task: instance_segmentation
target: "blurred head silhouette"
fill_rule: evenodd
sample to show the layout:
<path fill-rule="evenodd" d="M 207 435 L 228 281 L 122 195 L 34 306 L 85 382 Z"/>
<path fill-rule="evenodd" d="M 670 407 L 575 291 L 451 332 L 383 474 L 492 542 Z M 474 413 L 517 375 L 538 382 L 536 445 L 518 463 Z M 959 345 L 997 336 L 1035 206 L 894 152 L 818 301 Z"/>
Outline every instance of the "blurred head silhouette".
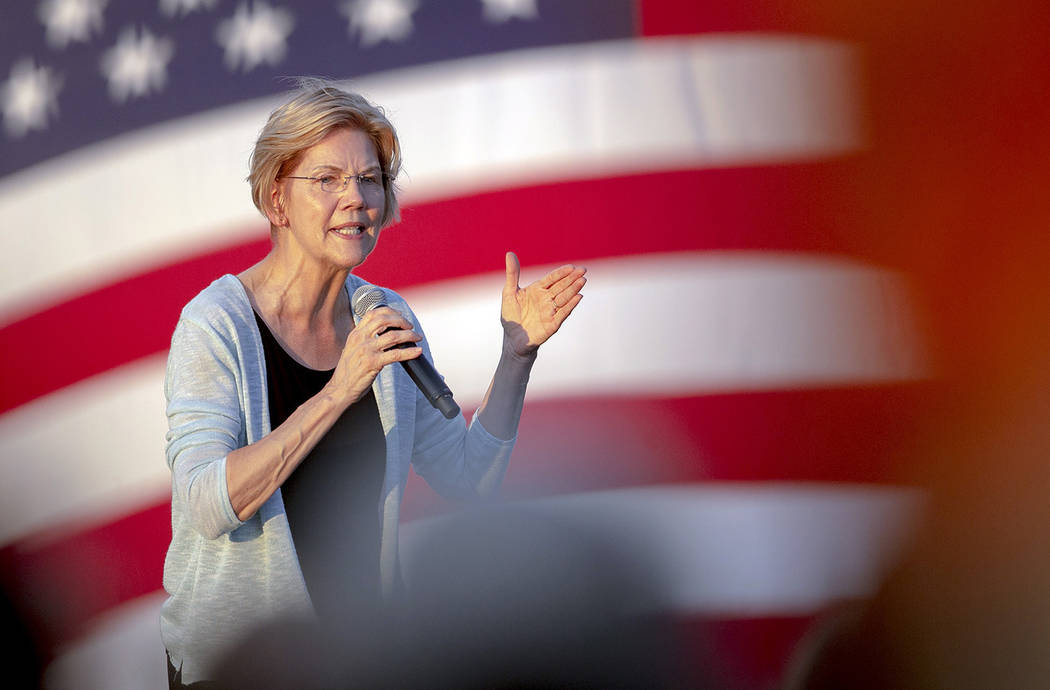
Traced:
<path fill-rule="evenodd" d="M 350 614 L 336 626 L 284 625 L 261 631 L 237 650 L 217 676 L 223 688 L 313 687 L 602 688 L 696 687 L 695 677 L 686 685 L 681 674 L 682 654 L 667 620 L 645 608 L 657 598 L 643 564 L 632 563 L 628 555 L 581 524 L 519 508 L 487 508 L 432 522 L 417 538 L 406 559 L 407 590 L 399 602 L 378 605 L 363 617 Z M 262 667 L 236 662 L 242 656 L 263 661 Z"/>

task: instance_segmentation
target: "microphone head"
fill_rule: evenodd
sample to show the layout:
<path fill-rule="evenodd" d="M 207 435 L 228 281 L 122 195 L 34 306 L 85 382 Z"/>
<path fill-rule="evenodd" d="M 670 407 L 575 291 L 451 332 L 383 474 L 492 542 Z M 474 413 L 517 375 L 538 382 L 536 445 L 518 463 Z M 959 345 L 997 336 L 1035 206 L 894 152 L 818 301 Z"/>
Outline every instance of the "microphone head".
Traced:
<path fill-rule="evenodd" d="M 383 289 L 370 285 L 363 285 L 354 292 L 351 298 L 351 303 L 352 309 L 357 319 L 361 318 L 369 311 L 377 307 L 386 305 L 385 295 Z"/>

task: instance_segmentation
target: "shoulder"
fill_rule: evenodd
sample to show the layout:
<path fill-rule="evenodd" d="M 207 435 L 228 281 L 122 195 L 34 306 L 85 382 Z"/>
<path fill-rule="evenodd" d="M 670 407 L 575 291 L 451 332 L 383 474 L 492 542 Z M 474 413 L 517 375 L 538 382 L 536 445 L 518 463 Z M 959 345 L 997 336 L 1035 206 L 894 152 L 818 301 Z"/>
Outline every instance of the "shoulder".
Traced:
<path fill-rule="evenodd" d="M 213 282 L 188 302 L 181 312 L 180 321 L 193 323 L 204 328 L 224 330 L 241 328 L 246 323 L 254 320 L 252 308 L 244 289 L 239 280 L 231 274 L 226 274 Z"/>
<path fill-rule="evenodd" d="M 255 321 L 254 312 L 242 285 L 235 276 L 227 274 L 213 282 L 186 304 L 181 313 L 173 335 L 172 344 L 174 350 L 180 345 L 196 349 L 203 347 L 210 349 L 218 348 L 231 351 L 239 349 L 242 343 L 251 342 Z"/>

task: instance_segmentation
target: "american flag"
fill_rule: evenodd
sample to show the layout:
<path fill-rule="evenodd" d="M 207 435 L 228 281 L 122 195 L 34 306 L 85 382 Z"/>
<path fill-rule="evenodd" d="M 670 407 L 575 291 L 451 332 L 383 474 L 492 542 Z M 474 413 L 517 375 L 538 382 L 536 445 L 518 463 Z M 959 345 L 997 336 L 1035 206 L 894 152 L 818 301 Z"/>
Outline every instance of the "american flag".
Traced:
<path fill-rule="evenodd" d="M 466 410 L 478 405 L 499 350 L 498 301 L 504 251 L 517 251 L 527 280 L 564 261 L 589 266 L 586 300 L 561 333 L 542 349 L 503 496 L 614 515 L 664 584 L 667 611 L 688 625 L 702 624 L 727 677 L 739 688 L 767 687 L 781 676 L 793 646 L 816 615 L 839 600 L 871 594 L 910 525 L 921 497 L 903 484 L 902 462 L 920 430 L 917 411 L 931 379 L 930 350 L 898 248 L 878 243 L 864 219 L 866 156 L 873 145 L 864 44 L 850 29 L 853 15 L 818 3 L 584 0 L 42 0 L 7 4 L 0 15 L 0 103 L 3 119 L 0 195 L 0 458 L 2 563 L 9 592 L 37 636 L 51 687 L 161 688 L 165 683 L 157 619 L 163 558 L 170 535 L 162 378 L 168 342 L 181 306 L 213 279 L 253 264 L 269 250 L 268 226 L 252 205 L 244 178 L 254 136 L 297 74 L 333 77 L 384 107 L 400 133 L 405 158 L 401 224 L 388 230 L 359 274 L 404 293 L 425 326 L 437 364 Z M 402 533 L 451 508 L 413 476 L 406 496 Z"/>

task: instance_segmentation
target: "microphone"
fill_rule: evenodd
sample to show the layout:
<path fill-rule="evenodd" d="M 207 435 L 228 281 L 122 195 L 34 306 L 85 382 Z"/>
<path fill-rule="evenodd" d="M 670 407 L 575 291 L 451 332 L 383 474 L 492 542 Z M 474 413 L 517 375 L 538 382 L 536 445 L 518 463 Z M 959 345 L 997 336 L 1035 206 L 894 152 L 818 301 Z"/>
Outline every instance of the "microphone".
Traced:
<path fill-rule="evenodd" d="M 409 376 L 432 405 L 448 419 L 452 419 L 461 414 L 460 406 L 453 400 L 453 395 L 431 363 L 422 355 L 416 358 L 400 362 Z M 384 290 L 370 285 L 363 285 L 356 290 L 350 300 L 353 311 L 359 321 L 369 311 L 387 305 Z M 397 348 L 408 348 L 416 344 L 406 342 L 393 346 Z"/>

